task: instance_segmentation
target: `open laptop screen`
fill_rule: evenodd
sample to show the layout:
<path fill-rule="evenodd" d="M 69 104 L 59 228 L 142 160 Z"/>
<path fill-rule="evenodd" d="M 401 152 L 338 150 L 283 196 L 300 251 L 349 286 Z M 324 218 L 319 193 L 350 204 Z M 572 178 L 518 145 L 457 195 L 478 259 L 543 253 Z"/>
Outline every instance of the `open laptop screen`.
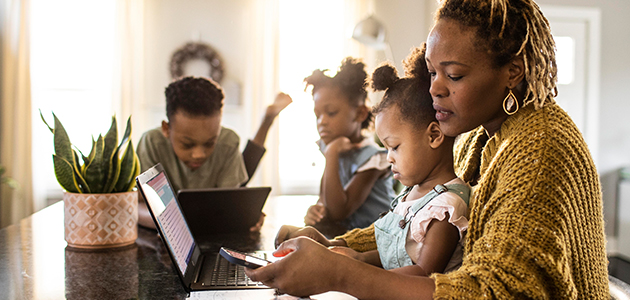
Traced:
<path fill-rule="evenodd" d="M 163 171 L 156 176 L 152 178 L 142 185 L 144 195 L 153 214 L 157 218 L 165 239 L 173 255 L 174 255 L 181 273 L 184 274 L 194 250 L 195 246 L 193 237 L 185 221 L 182 213 L 175 198 L 172 188 L 169 184 Z M 167 203 L 165 207 L 164 203 Z"/>

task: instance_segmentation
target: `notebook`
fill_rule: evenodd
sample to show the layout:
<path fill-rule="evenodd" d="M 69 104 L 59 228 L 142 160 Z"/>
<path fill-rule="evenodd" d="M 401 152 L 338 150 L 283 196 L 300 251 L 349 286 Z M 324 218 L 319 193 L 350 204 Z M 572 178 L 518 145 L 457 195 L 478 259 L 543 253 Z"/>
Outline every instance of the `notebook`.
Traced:
<path fill-rule="evenodd" d="M 231 264 L 218 254 L 220 248 L 212 247 L 202 248 L 198 245 L 203 242 L 196 239 L 191 232 L 187 219 L 182 212 L 181 204 L 176 197 L 162 166 L 158 164 L 139 175 L 136 179 L 139 188 L 159 232 L 161 239 L 165 245 L 186 292 L 209 290 L 238 289 L 257 289 L 268 288 L 260 283 L 251 281 L 244 273 L 243 267 Z M 271 255 L 266 252 L 259 251 L 251 254 L 266 259 L 272 259 Z M 236 250 L 243 250 L 234 247 L 234 245 L 229 245 Z M 212 243 L 216 244 L 216 241 L 208 241 Z"/>

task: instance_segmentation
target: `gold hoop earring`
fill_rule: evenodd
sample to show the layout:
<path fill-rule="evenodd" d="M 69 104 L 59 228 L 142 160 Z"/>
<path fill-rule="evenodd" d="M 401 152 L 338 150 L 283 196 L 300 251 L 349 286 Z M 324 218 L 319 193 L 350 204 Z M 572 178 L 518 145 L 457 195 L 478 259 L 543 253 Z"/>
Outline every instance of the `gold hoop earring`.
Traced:
<path fill-rule="evenodd" d="M 503 108 L 506 114 L 511 115 L 515 114 L 518 110 L 519 109 L 519 105 L 517 100 L 511 89 L 510 89 L 508 94 L 505 98 L 503 102 Z"/>

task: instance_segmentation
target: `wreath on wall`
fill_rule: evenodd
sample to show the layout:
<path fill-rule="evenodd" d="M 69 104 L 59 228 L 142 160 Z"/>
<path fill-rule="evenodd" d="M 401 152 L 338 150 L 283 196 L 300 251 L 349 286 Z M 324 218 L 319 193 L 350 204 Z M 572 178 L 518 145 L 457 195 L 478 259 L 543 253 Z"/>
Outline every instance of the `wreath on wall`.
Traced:
<path fill-rule="evenodd" d="M 172 79 L 176 79 L 184 75 L 184 69 L 188 61 L 195 59 L 201 59 L 208 63 L 210 70 L 209 77 L 220 84 L 224 74 L 224 68 L 222 60 L 217 51 L 207 44 L 196 42 L 189 42 L 179 48 L 172 54 L 170 64 L 170 71 Z"/>

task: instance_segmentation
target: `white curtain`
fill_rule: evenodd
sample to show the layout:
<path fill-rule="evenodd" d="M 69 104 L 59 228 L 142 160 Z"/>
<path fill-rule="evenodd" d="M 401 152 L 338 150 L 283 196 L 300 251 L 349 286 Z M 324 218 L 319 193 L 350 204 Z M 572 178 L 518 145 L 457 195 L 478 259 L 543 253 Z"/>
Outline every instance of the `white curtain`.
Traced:
<path fill-rule="evenodd" d="M 33 212 L 33 205 L 31 149 L 31 104 L 30 67 L 29 0 L 0 0 L 0 22 L 1 30 L 0 44 L 2 48 L 0 53 L 2 72 L 0 79 L 0 162 L 7 170 L 5 175 L 17 181 L 18 187 L 14 189 L 4 185 L 0 187 L 0 228 L 12 224 L 29 215 Z"/>
<path fill-rule="evenodd" d="M 248 60 L 247 81 L 244 87 L 244 99 L 253 99 L 251 108 L 248 117 L 252 119 L 250 131 L 255 134 L 268 104 L 272 103 L 278 90 L 277 58 L 278 52 L 278 0 L 252 0 L 248 13 L 252 16 L 249 24 L 251 36 L 249 36 L 251 45 L 247 58 Z M 272 191 L 278 191 L 277 184 L 277 167 L 278 143 L 277 124 L 270 129 L 265 145 L 267 149 L 266 153 L 249 185 L 269 185 L 273 187 Z"/>
<path fill-rule="evenodd" d="M 128 117 L 132 115 L 132 124 L 145 124 L 146 115 L 142 109 L 144 102 L 143 84 L 144 80 L 144 61 L 143 57 L 144 47 L 144 12 L 145 0 L 117 0 L 116 5 L 116 30 L 115 36 L 116 46 L 114 56 L 115 66 L 114 70 L 113 91 L 113 111 L 116 113 L 119 125 L 124 130 L 125 123 Z M 135 129 L 132 133 L 132 138 L 135 146 L 141 135 L 143 133 Z"/>

